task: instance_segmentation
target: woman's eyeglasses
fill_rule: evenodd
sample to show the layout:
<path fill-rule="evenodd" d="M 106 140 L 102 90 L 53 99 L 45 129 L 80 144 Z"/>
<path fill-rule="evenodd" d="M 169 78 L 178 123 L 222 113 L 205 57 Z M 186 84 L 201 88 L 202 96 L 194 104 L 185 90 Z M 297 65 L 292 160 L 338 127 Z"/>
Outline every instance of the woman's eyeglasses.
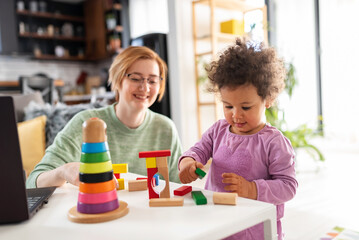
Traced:
<path fill-rule="evenodd" d="M 132 73 L 124 75 L 129 78 L 130 81 L 136 84 L 141 85 L 143 84 L 145 80 L 146 80 L 148 84 L 152 87 L 156 87 L 160 82 L 163 79 L 159 76 L 149 76 L 148 78 L 144 78 L 142 75 L 135 73 Z"/>

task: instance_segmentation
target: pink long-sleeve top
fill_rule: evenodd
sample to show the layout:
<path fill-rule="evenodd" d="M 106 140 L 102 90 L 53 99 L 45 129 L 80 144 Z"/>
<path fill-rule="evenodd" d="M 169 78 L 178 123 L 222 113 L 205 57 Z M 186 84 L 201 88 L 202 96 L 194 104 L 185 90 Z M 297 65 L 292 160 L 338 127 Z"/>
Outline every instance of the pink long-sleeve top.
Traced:
<path fill-rule="evenodd" d="M 243 177 L 249 181 L 255 181 L 257 188 L 257 200 L 275 204 L 277 208 L 277 222 L 278 240 L 282 239 L 282 232 L 280 219 L 284 216 L 284 203 L 294 197 L 298 184 L 295 177 L 294 160 L 294 151 L 289 140 L 277 129 L 267 124 L 258 132 L 252 135 L 237 135 L 229 131 L 230 126 L 226 120 L 219 120 L 213 125 L 203 134 L 202 139 L 187 151 L 183 153 L 179 160 L 179 164 L 184 157 L 191 157 L 202 164 L 206 164 L 209 159 L 212 158 L 212 163 L 208 173 L 208 178 L 204 188 L 216 192 L 224 192 L 225 183 L 222 183 L 222 173 L 234 173 Z M 253 239 L 264 239 L 263 234 L 263 224 L 259 224 L 246 230 L 231 236 L 230 239 L 244 239 L 248 240 Z"/>

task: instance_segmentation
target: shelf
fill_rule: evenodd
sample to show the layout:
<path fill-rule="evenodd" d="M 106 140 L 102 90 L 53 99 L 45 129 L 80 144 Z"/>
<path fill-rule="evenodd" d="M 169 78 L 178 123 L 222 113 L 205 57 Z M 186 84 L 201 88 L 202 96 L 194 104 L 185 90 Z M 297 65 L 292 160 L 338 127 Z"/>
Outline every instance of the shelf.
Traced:
<path fill-rule="evenodd" d="M 34 59 L 43 60 L 59 60 L 76 61 L 85 61 L 88 60 L 84 57 L 71 56 L 65 57 L 58 57 L 54 55 L 47 55 L 43 54 L 43 55 L 35 57 L 34 58 Z"/>
<path fill-rule="evenodd" d="M 220 113 L 221 111 L 221 105 L 219 100 L 216 95 L 214 101 L 209 100 L 205 101 L 202 97 L 205 93 L 204 88 L 198 81 L 199 79 L 206 78 L 205 69 L 202 68 L 208 63 L 218 57 L 218 52 L 226 46 L 234 45 L 237 38 L 251 38 L 248 33 L 240 34 L 242 35 L 223 33 L 219 29 L 220 23 L 220 17 L 225 18 L 226 12 L 244 17 L 245 13 L 246 13 L 256 10 L 262 11 L 262 17 L 261 21 L 263 26 L 267 26 L 266 8 L 266 4 L 254 5 L 242 0 L 192 0 L 192 29 L 194 53 L 195 65 L 195 74 L 197 113 L 198 138 L 200 138 L 205 129 L 203 129 L 203 123 L 207 124 L 212 121 L 214 122 L 223 117 Z M 205 19 L 196 13 L 196 8 L 203 10 L 203 6 L 209 10 L 209 18 Z M 205 26 L 204 22 L 209 23 L 208 31 L 197 31 L 197 26 Z M 267 34 L 265 29 L 263 27 L 263 41 L 267 43 Z M 213 110 L 214 116 L 211 110 L 208 115 L 204 115 L 204 110 L 209 108 Z M 202 24 L 198 24 L 197 21 L 202 21 Z M 200 36 L 197 34 L 201 32 Z"/>
<path fill-rule="evenodd" d="M 16 13 L 19 15 L 35 17 L 42 18 L 47 18 L 52 19 L 69 21 L 78 22 L 84 22 L 84 18 L 83 17 L 79 17 L 67 15 L 57 14 L 57 13 L 39 12 L 31 12 L 27 10 L 23 10 L 21 11 L 17 10 Z"/>
<path fill-rule="evenodd" d="M 242 0 L 217 0 L 215 1 L 214 2 L 214 7 L 221 8 L 228 10 L 232 10 L 234 11 L 239 9 L 244 12 L 252 11 L 256 10 L 260 10 L 264 7 L 260 5 L 254 5 Z M 199 1 L 194 1 L 195 4 L 211 5 L 209 0 L 197 0 Z"/>
<path fill-rule="evenodd" d="M 51 40 L 69 41 L 73 41 L 84 42 L 85 40 L 85 38 L 83 37 L 73 37 L 59 36 L 41 35 L 34 33 L 21 33 L 20 32 L 19 37 L 28 38 L 44 39 L 48 40 L 53 39 Z"/>
<path fill-rule="evenodd" d="M 225 33 L 219 33 L 221 32 L 217 33 L 216 32 L 215 37 L 216 37 L 218 42 L 225 43 L 234 43 L 235 39 L 239 37 L 244 37 L 247 35 L 237 35 Z M 211 41 L 212 38 L 211 35 L 205 35 L 207 36 L 202 36 L 197 38 L 198 41 Z"/>

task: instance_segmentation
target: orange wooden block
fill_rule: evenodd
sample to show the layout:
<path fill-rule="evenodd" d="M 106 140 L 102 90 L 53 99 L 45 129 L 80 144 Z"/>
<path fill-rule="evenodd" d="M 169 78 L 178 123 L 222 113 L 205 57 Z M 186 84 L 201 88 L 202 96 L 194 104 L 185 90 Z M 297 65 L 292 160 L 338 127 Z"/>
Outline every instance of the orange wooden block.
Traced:
<path fill-rule="evenodd" d="M 143 179 L 145 180 L 129 180 L 128 183 L 128 191 L 138 191 L 147 190 L 147 179 Z"/>
<path fill-rule="evenodd" d="M 152 207 L 159 207 L 176 206 L 183 206 L 184 202 L 184 198 L 153 198 L 149 200 L 149 206 Z"/>
<path fill-rule="evenodd" d="M 83 130 L 83 142 L 88 143 L 94 143 L 103 142 L 107 141 L 106 130 L 107 126 L 106 124 L 103 120 L 94 117 L 89 119 L 84 122 L 82 126 Z"/>
<path fill-rule="evenodd" d="M 215 204 L 230 205 L 236 205 L 237 201 L 237 193 L 221 192 L 214 192 L 213 195 L 213 201 Z"/>

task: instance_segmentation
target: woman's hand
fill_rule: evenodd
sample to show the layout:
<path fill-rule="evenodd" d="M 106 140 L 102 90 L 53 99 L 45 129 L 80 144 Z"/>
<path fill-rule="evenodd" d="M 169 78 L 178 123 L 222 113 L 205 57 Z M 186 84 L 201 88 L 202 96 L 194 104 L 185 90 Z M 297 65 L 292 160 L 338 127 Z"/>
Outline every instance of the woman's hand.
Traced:
<path fill-rule="evenodd" d="M 186 157 L 182 159 L 179 166 L 180 169 L 179 174 L 179 178 L 182 183 L 185 183 L 183 184 L 189 183 L 197 179 L 198 177 L 198 176 L 195 172 L 196 168 L 203 168 L 203 164 L 194 160 L 194 159 L 190 157 Z"/>
<path fill-rule="evenodd" d="M 257 200 L 257 188 L 255 182 L 250 182 L 241 176 L 237 175 L 233 173 L 223 173 L 222 176 L 222 182 L 229 185 L 224 187 L 225 190 L 231 192 L 236 192 L 240 198 L 241 197 Z"/>
<path fill-rule="evenodd" d="M 72 162 L 63 165 L 55 169 L 41 173 L 38 177 L 36 183 L 37 187 L 45 187 L 56 186 L 56 187 L 60 186 L 66 182 L 66 181 L 76 186 L 79 186 L 79 174 L 80 162 Z"/>
<path fill-rule="evenodd" d="M 79 178 L 79 174 L 80 162 L 71 162 L 66 164 L 65 164 L 58 168 L 60 172 L 63 180 L 76 186 L 79 186 L 80 183 Z"/>

